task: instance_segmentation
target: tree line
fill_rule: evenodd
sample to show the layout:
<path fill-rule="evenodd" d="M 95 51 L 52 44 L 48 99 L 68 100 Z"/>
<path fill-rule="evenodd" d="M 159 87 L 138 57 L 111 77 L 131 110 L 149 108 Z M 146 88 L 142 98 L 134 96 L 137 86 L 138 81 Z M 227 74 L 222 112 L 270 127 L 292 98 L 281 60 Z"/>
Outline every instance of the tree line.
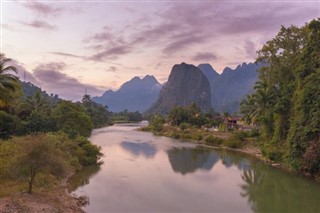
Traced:
<path fill-rule="evenodd" d="M 112 124 L 111 123 L 110 113 L 106 107 L 93 102 L 89 95 L 84 95 L 82 102 L 73 102 L 59 99 L 55 96 L 50 96 L 44 92 L 39 88 L 30 96 L 23 95 L 22 84 L 16 75 L 17 69 L 13 66 L 7 64 L 11 61 L 1 53 L 0 56 L 0 172 L 0 180 L 1 184 L 12 185 L 7 183 L 13 183 L 17 185 L 28 182 L 28 192 L 32 193 L 34 184 L 37 183 L 36 178 L 48 180 L 58 178 L 66 175 L 72 171 L 77 171 L 83 166 L 93 165 L 97 163 L 102 154 L 99 147 L 90 143 L 87 137 L 90 136 L 92 129 Z M 0 193 L 0 196 L 6 195 L 6 189 Z"/>
<path fill-rule="evenodd" d="M 258 52 L 257 62 L 265 64 L 259 71 L 259 79 L 254 86 L 255 92 L 242 101 L 241 106 L 241 111 L 244 115 L 245 120 L 249 123 L 253 123 L 257 125 L 261 132 L 261 147 L 264 154 L 271 159 L 285 162 L 293 168 L 297 170 L 312 175 L 320 174 L 320 67 L 320 19 L 314 20 L 302 27 L 293 26 L 287 27 L 282 27 L 276 36 L 265 44 Z"/>

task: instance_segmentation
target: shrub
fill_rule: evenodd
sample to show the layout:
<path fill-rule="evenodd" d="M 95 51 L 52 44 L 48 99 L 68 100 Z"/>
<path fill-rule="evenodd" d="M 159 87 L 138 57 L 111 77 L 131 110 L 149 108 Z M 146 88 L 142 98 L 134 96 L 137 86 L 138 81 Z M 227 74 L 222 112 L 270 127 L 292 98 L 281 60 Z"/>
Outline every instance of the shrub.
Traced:
<path fill-rule="evenodd" d="M 303 156 L 302 170 L 311 174 L 312 176 L 320 173 L 320 143 L 316 141 L 311 141 L 308 145 L 308 146 Z"/>
<path fill-rule="evenodd" d="M 198 133 L 193 135 L 193 139 L 199 141 L 203 139 L 203 137 L 201 133 Z"/>
<path fill-rule="evenodd" d="M 205 139 L 206 143 L 211 145 L 220 146 L 223 142 L 224 140 L 221 138 L 216 137 L 212 135 L 209 136 Z"/>
<path fill-rule="evenodd" d="M 236 149 L 237 148 L 241 148 L 243 144 L 242 143 L 242 142 L 238 140 L 234 140 L 230 139 L 226 141 L 225 140 L 224 145 L 227 147 Z"/>
<path fill-rule="evenodd" d="M 184 130 L 190 127 L 190 125 L 188 123 L 184 122 L 182 123 L 181 123 L 179 127 L 180 127 L 181 130 Z"/>
<path fill-rule="evenodd" d="M 11 115 L 6 113 L 7 112 L 1 111 L 0 112 L 0 138 L 3 139 L 9 139 L 11 134 L 14 132 L 15 128 L 14 119 Z"/>

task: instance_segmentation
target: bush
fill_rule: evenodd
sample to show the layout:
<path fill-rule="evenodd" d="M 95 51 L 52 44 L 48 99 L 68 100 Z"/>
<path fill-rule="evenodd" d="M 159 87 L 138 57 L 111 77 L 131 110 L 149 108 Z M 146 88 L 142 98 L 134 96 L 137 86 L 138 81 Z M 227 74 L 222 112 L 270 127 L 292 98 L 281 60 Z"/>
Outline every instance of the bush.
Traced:
<path fill-rule="evenodd" d="M 14 119 L 11 115 L 6 113 L 7 112 L 1 111 L 0 112 L 0 138 L 3 139 L 9 139 L 10 137 L 10 135 L 12 135 L 15 129 Z"/>
<path fill-rule="evenodd" d="M 193 139 L 199 141 L 203 139 L 203 137 L 201 133 L 198 133 L 193 135 Z"/>
<path fill-rule="evenodd" d="M 171 134 L 171 138 L 172 137 L 176 139 L 179 139 L 180 138 L 180 134 L 176 132 L 174 132 Z"/>
<path fill-rule="evenodd" d="M 205 139 L 206 143 L 211 145 L 220 146 L 223 142 L 224 140 L 221 138 L 216 137 L 212 135 L 209 136 Z"/>
<path fill-rule="evenodd" d="M 302 170 L 305 172 L 310 173 L 312 176 L 320 173 L 320 143 L 316 141 L 313 141 L 309 143 L 308 147 L 305 152 L 303 156 Z"/>
<path fill-rule="evenodd" d="M 282 148 L 274 144 L 264 144 L 262 148 L 262 154 L 268 158 L 270 160 L 274 161 L 278 161 L 278 162 L 283 160 L 284 152 L 283 154 Z"/>
<path fill-rule="evenodd" d="M 226 141 L 225 140 L 224 144 L 226 147 L 231 148 L 238 149 L 236 148 L 241 148 L 243 144 L 242 143 L 242 142 L 238 140 L 234 140 L 230 139 Z"/>
<path fill-rule="evenodd" d="M 191 127 L 190 126 L 188 123 L 184 122 L 182 123 L 181 123 L 179 127 L 180 127 L 181 130 L 184 130 Z"/>
<path fill-rule="evenodd" d="M 152 131 L 158 132 L 162 131 L 164 127 L 165 119 L 160 115 L 155 115 L 151 120 L 149 126 Z"/>

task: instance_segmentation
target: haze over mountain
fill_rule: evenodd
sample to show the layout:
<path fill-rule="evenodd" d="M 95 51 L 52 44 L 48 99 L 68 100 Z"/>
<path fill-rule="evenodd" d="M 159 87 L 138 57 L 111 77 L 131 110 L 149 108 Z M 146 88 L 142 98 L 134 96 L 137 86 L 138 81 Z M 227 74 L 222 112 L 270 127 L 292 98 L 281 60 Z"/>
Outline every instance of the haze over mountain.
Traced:
<path fill-rule="evenodd" d="M 148 113 L 156 113 L 165 114 L 169 112 L 171 108 L 178 105 L 183 106 L 190 105 L 195 102 L 203 111 L 208 111 L 211 107 L 211 91 L 209 82 L 206 76 L 202 73 L 200 69 L 192 65 L 184 63 L 174 65 L 169 76 L 168 82 L 163 87 L 160 92 L 158 100 L 156 101 L 148 111 Z"/>
<path fill-rule="evenodd" d="M 205 74 L 209 81 L 211 89 L 211 98 L 212 106 L 216 111 L 233 113 L 239 110 L 241 100 L 247 95 L 253 92 L 253 87 L 258 78 L 258 74 L 257 70 L 263 65 L 260 64 L 248 63 L 242 63 L 234 69 L 227 67 L 223 70 L 222 74 L 220 75 L 212 68 L 210 64 L 201 64 L 197 67 Z"/>
<path fill-rule="evenodd" d="M 126 110 L 133 112 L 138 111 L 143 112 L 151 106 L 156 100 L 159 94 L 162 85 L 158 82 L 154 76 L 147 75 L 143 78 L 137 77 L 132 78 L 131 80 L 123 84 L 117 91 L 107 90 L 102 96 L 98 97 L 93 97 L 93 100 L 98 103 L 108 106 L 110 111 L 115 112 L 120 112 Z"/>

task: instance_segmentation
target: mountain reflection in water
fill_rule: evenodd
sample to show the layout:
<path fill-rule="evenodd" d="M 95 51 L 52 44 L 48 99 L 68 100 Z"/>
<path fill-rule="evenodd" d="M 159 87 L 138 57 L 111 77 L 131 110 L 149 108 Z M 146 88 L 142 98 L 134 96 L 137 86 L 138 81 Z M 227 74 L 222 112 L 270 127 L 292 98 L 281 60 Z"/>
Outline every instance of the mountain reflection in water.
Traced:
<path fill-rule="evenodd" d="M 102 147 L 104 155 L 101 160 L 105 163 L 98 167 L 91 167 L 85 168 L 69 180 L 69 189 L 78 195 L 89 197 L 90 203 L 83 209 L 87 212 L 182 212 L 263 212 L 320 212 L 320 184 L 314 181 L 272 167 L 252 157 L 242 153 L 220 149 L 213 149 L 164 137 L 155 136 L 150 133 L 135 131 L 137 125 L 116 125 L 96 130 L 91 137 L 92 142 Z"/>
<path fill-rule="evenodd" d="M 147 142 L 139 143 L 126 141 L 122 141 L 120 144 L 122 148 L 123 148 L 127 151 L 128 151 L 132 154 L 136 156 L 140 156 L 141 155 L 147 158 L 153 158 L 156 153 L 156 148 L 154 145 Z"/>
<path fill-rule="evenodd" d="M 198 169 L 207 170 L 211 170 L 216 162 L 218 162 L 219 158 L 218 154 L 216 152 L 212 151 L 199 147 L 194 149 L 186 148 L 174 148 L 167 151 L 170 163 L 173 170 L 174 171 L 183 175 L 194 172 Z"/>

